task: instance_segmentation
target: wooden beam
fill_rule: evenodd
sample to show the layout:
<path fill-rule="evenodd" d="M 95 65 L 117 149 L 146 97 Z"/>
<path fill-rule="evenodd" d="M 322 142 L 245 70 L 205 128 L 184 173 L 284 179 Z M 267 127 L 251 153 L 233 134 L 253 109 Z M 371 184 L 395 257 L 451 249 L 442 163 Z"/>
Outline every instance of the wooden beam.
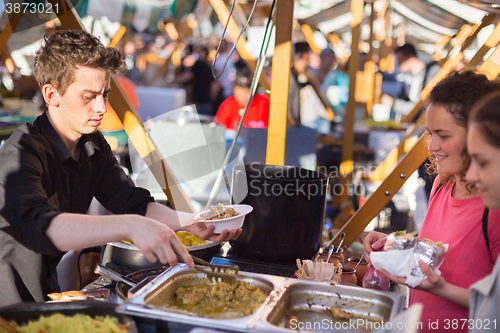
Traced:
<path fill-rule="evenodd" d="M 380 181 L 384 179 L 394 167 L 397 163 L 398 159 L 407 151 L 408 151 L 413 143 L 411 139 L 419 125 L 424 124 L 424 115 L 422 114 L 417 121 L 412 132 L 409 133 L 406 138 L 401 141 L 398 147 L 395 147 L 387 156 L 382 163 L 381 162 L 369 178 L 370 181 Z M 428 95 L 431 88 L 448 73 L 456 67 L 463 57 L 463 52 L 459 52 L 458 56 L 449 59 L 445 64 L 441 70 L 436 76 L 440 75 L 434 84 L 430 84 L 426 87 L 421 99 L 414 108 L 414 110 L 420 110 L 423 106 L 423 101 Z M 470 31 L 470 37 L 467 41 L 463 40 L 465 45 L 461 45 L 462 49 L 467 48 L 471 41 L 477 34 L 479 29 L 477 26 L 476 31 Z M 488 24 L 488 20 L 486 20 L 484 26 Z"/>
<path fill-rule="evenodd" d="M 179 38 L 179 33 L 174 23 L 173 22 L 169 22 L 165 25 L 165 29 L 164 29 L 169 37 L 172 41 L 177 41 Z"/>
<path fill-rule="evenodd" d="M 415 125 L 411 131 L 400 142 L 398 146 L 392 149 L 386 157 L 368 177 L 368 180 L 372 182 L 379 182 L 385 179 L 389 173 L 393 170 L 402 156 L 411 149 L 415 142 L 412 137 L 415 135 L 416 131 L 420 129 L 424 122 L 424 114 L 422 114 L 417 121 Z"/>
<path fill-rule="evenodd" d="M 248 51 L 246 47 L 246 39 L 242 36 L 241 36 L 236 46 L 238 53 L 241 57 L 246 63 L 250 70 L 255 74 L 256 65 L 256 61 Z M 225 4 L 223 0 L 209 0 L 220 21 L 224 27 L 229 18 L 229 11 Z M 229 35 L 233 42 L 237 42 L 236 41 L 240 33 L 240 29 L 234 19 L 231 16 L 227 29 Z M 270 89 L 270 84 L 263 74 L 259 79 L 259 83 L 265 90 Z"/>
<path fill-rule="evenodd" d="M 422 114 L 417 121 L 412 131 L 400 142 L 399 146 L 392 149 L 383 162 L 379 164 L 372 174 L 367 178 L 371 181 L 380 181 L 386 178 L 396 165 L 398 160 L 410 149 L 413 143 L 412 137 L 417 129 L 424 123 L 424 114 Z M 496 77 L 500 71 L 500 61 L 495 60 L 495 56 L 490 56 L 487 62 L 479 69 L 489 74 L 491 78 Z M 490 42 L 489 46 L 495 45 L 494 42 L 500 42 L 500 29 L 496 29 L 488 39 Z M 448 66 L 443 70 L 447 73 L 457 66 L 458 61 L 463 58 L 459 57 L 454 61 L 450 60 L 444 65 Z M 420 110 L 423 105 L 423 99 L 418 103 L 416 108 Z"/>
<path fill-rule="evenodd" d="M 370 2 L 370 13 L 369 24 L 370 28 L 369 39 L 368 41 L 369 45 L 368 61 L 373 61 L 374 52 L 373 51 L 374 32 L 374 22 L 376 13 L 375 12 L 374 6 L 374 2 Z"/>
<path fill-rule="evenodd" d="M 111 77 L 111 91 L 109 95 L 109 102 L 122 122 L 125 130 L 130 140 L 140 155 L 145 161 L 164 191 L 173 208 L 180 211 L 191 212 L 196 212 L 190 201 L 179 185 L 176 178 L 152 140 L 147 135 L 144 129 L 142 121 L 126 96 L 115 77 Z M 76 11 L 68 0 L 48 0 L 55 9 L 56 3 L 60 10 L 57 14 L 64 29 L 79 30 L 85 30 L 85 29 Z"/>
<path fill-rule="evenodd" d="M 449 45 L 450 43 L 451 47 L 446 55 L 441 61 L 442 62 L 446 62 L 449 58 L 453 51 L 459 48 L 460 48 L 463 43 L 473 30 L 478 25 L 472 26 L 465 24 L 461 27 L 461 28 L 458 34 L 451 39 Z"/>
<path fill-rule="evenodd" d="M 2 56 L 5 60 L 5 65 L 7 68 L 10 74 L 14 74 L 18 76 L 20 76 L 20 70 L 16 65 L 13 60 L 10 52 L 7 46 L 5 46 L 1 52 Z"/>
<path fill-rule="evenodd" d="M 494 30 L 490 36 L 480 48 L 469 62 L 466 67 L 466 68 L 470 69 L 474 68 L 483 62 L 484 57 L 490 49 L 496 47 L 500 42 L 500 24 L 497 24 Z"/>
<path fill-rule="evenodd" d="M 488 58 L 479 68 L 479 71 L 485 73 L 491 79 L 493 79 L 497 77 L 500 73 L 500 48 L 497 47 L 495 50 Z"/>
<path fill-rule="evenodd" d="M 374 98 L 374 104 L 379 104 L 382 93 L 382 89 L 381 88 L 383 80 L 383 74 L 379 72 L 375 74 L 375 79 Z"/>
<path fill-rule="evenodd" d="M 338 232 L 331 241 L 330 244 L 337 243 L 343 231 L 347 235 L 344 242 L 347 247 L 361 234 L 369 223 L 387 204 L 394 195 L 399 190 L 406 180 L 425 160 L 428 155 L 427 144 L 428 133 L 426 131 L 409 152 L 408 152 L 365 203 Z M 487 75 L 492 79 L 497 77 L 500 73 L 500 48 L 497 48 L 480 67 L 479 70 Z"/>
<path fill-rule="evenodd" d="M 397 45 L 401 46 L 405 44 L 406 33 L 405 29 L 406 30 L 405 24 L 406 23 L 402 22 L 398 24 L 397 43 Z"/>
<path fill-rule="evenodd" d="M 304 74 L 324 107 L 325 107 L 327 116 L 326 119 L 330 120 L 334 120 L 334 113 L 330 106 L 330 103 L 320 88 L 321 84 L 310 72 L 306 70 Z M 300 27 L 302 31 L 306 37 L 306 41 L 310 47 L 312 51 L 316 54 L 321 54 L 321 49 L 315 44 L 313 35 L 314 33 L 312 29 L 309 25 L 304 24 Z"/>
<path fill-rule="evenodd" d="M 146 163 L 160 185 L 172 206 L 176 210 L 188 212 L 196 212 L 190 200 L 181 187 L 175 175 L 154 143 L 149 137 L 144 129 L 144 125 L 128 99 L 125 95 L 115 77 L 112 77 L 111 84 L 111 91 L 109 95 L 109 102 L 124 125 L 124 129 L 128 136 L 130 141 L 134 146 L 141 157 Z"/>
<path fill-rule="evenodd" d="M 364 83 L 365 87 L 364 88 L 366 99 L 366 117 L 371 119 L 373 110 L 374 100 L 375 78 L 375 64 L 371 59 L 365 63 L 364 68 Z"/>
<path fill-rule="evenodd" d="M 326 119 L 330 120 L 330 121 L 334 119 L 334 113 L 330 106 L 330 103 L 327 98 L 324 94 L 320 87 L 320 84 L 316 78 L 307 70 L 304 73 L 307 78 L 308 81 L 311 85 L 316 94 L 325 108 L 326 110 Z"/>
<path fill-rule="evenodd" d="M 314 40 L 314 32 L 310 26 L 306 24 L 302 24 L 301 26 L 301 30 L 303 33 L 305 37 L 307 42 L 314 53 L 319 55 L 322 51 L 320 47 L 317 46 Z"/>
<path fill-rule="evenodd" d="M 486 15 L 480 25 L 476 25 L 471 29 L 462 29 L 461 31 L 469 31 L 469 36 L 464 40 L 462 44 L 456 44 L 456 47 L 461 47 L 460 51 L 458 52 L 452 57 L 448 59 L 426 87 L 422 90 L 420 103 L 417 103 L 410 113 L 405 116 L 402 120 L 402 122 L 411 122 L 416 116 L 419 113 L 422 106 L 422 102 L 426 99 L 429 93 L 436 83 L 443 79 L 449 72 L 455 69 L 458 64 L 463 58 L 463 53 L 471 44 L 474 40 L 481 29 L 485 26 L 489 25 L 493 19 L 495 15 Z M 464 38 L 459 38 L 462 40 Z"/>
<path fill-rule="evenodd" d="M 451 41 L 451 45 L 453 48 L 456 47 L 461 47 L 461 46 L 466 40 L 471 33 L 473 28 L 475 27 L 465 24 L 464 24 L 461 28 L 459 32 Z"/>
<path fill-rule="evenodd" d="M 447 35 L 442 35 L 440 39 L 436 42 L 434 47 L 435 49 L 435 51 L 433 55 L 433 60 L 436 61 L 441 61 L 439 60 L 443 59 L 443 51 L 445 47 L 451 40 L 451 36 Z"/>
<path fill-rule="evenodd" d="M 380 8 L 379 12 L 377 14 L 378 21 L 380 25 L 378 30 L 377 33 L 376 39 L 381 43 L 385 40 L 385 36 L 386 28 L 385 29 L 386 23 L 386 16 L 388 4 L 388 0 L 380 0 L 379 2 Z"/>
<path fill-rule="evenodd" d="M 171 51 L 171 52 L 166 59 L 164 59 L 163 63 L 159 69 L 158 69 L 153 77 L 150 82 L 154 84 L 161 77 L 166 76 L 169 70 L 170 63 L 172 63 L 178 68 L 180 67 L 181 59 L 180 51 L 182 51 L 185 47 L 184 40 L 188 37 L 192 30 L 191 26 L 188 24 L 183 28 L 183 33 L 179 35 L 175 46 Z"/>
<path fill-rule="evenodd" d="M 385 71 L 388 73 L 394 73 L 395 69 L 395 59 L 394 55 L 392 51 L 393 39 L 393 9 L 390 5 L 387 10 L 386 17 L 387 20 L 386 25 L 386 32 L 385 45 L 386 49 L 385 66 L 386 66 Z"/>
<path fill-rule="evenodd" d="M 115 34 L 108 45 L 108 47 L 116 47 L 125 34 L 126 30 L 126 27 L 122 25 L 120 27 Z"/>
<path fill-rule="evenodd" d="M 291 39 L 292 35 L 293 17 L 294 2 L 279 0 L 276 4 L 276 34 L 275 49 L 272 64 L 272 77 L 270 101 L 270 109 L 268 133 L 266 157 L 266 164 L 279 165 L 283 165 L 284 163 L 286 132 L 287 110 L 289 86 L 291 57 L 292 43 Z"/>
<path fill-rule="evenodd" d="M 363 18 L 363 10 L 364 0 L 351 0 L 351 7 L 352 18 L 351 23 L 352 32 L 351 51 L 351 56 L 349 62 L 349 88 L 344 125 L 345 130 L 343 139 L 341 163 L 339 172 L 341 185 L 341 191 L 340 200 L 342 203 L 349 200 L 348 194 L 349 186 L 348 182 L 353 170 L 353 160 L 354 126 L 356 103 L 355 99 L 356 81 L 357 69 L 358 71 L 359 55 L 358 44 L 361 31 L 361 25 Z"/>
<path fill-rule="evenodd" d="M 399 163 L 393 171 L 381 184 L 374 193 L 370 196 L 362 207 L 354 213 L 354 215 L 349 219 L 332 239 L 329 244 L 337 244 L 343 231 L 345 235 L 344 245 L 348 247 L 356 240 L 370 222 L 387 204 L 398 191 L 410 175 L 424 162 L 428 155 L 427 146 L 427 140 L 428 134 L 424 133 L 413 147 Z"/>
<path fill-rule="evenodd" d="M 340 212 L 337 214 L 332 222 L 332 226 L 335 228 L 342 228 L 344 225 L 355 212 L 354 211 L 352 202 L 350 201 L 351 200 L 343 202 L 340 206 Z"/>
<path fill-rule="evenodd" d="M 388 4 L 388 0 L 380 0 L 379 2 L 381 8 L 377 14 L 378 21 L 380 26 L 379 26 L 376 38 L 379 43 L 379 70 L 384 73 L 387 69 L 386 63 L 386 59 L 387 49 L 385 44 L 386 32 L 386 19 Z"/>
<path fill-rule="evenodd" d="M 11 14 L 3 30 L 1 31 L 0 36 L 0 50 L 4 50 L 7 44 L 7 43 L 13 32 L 16 28 L 24 13 L 24 11 L 20 10 L 19 13 L 15 13 L 15 12 Z M 7 3 L 13 4 L 18 2 L 14 0 L 11 0 Z"/>
<path fill-rule="evenodd" d="M 347 61 L 349 57 L 349 55 L 342 44 L 338 35 L 333 33 L 329 33 L 327 37 L 328 40 L 334 45 L 336 50 L 340 54 L 336 54 L 337 58 L 338 59 L 339 59 L 341 64 L 345 64 Z"/>
<path fill-rule="evenodd" d="M 370 118 L 372 115 L 374 100 L 375 78 L 375 64 L 373 60 L 374 23 L 375 15 L 374 2 L 371 2 L 370 5 L 370 20 L 369 18 L 370 31 L 368 43 L 369 43 L 369 50 L 367 62 L 365 63 L 364 70 L 364 74 L 366 98 L 366 117 Z"/>

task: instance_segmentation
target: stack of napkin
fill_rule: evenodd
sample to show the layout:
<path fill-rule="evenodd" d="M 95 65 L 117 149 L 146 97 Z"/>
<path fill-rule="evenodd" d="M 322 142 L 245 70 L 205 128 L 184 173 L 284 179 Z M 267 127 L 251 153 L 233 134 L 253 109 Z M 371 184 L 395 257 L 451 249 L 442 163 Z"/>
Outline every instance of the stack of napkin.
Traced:
<path fill-rule="evenodd" d="M 340 277 L 342 273 L 342 266 L 339 262 L 336 265 L 332 263 L 328 263 L 321 260 L 316 261 L 306 260 L 301 261 L 300 259 L 297 259 L 298 270 L 295 275 L 299 278 L 307 279 L 324 280 L 333 280 L 340 281 Z"/>

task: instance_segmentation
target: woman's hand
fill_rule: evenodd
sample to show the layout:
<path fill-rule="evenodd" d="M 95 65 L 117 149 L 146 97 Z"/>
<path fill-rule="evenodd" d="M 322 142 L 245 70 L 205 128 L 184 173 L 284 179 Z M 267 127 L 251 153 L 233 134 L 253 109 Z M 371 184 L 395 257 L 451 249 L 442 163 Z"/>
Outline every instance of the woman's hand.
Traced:
<path fill-rule="evenodd" d="M 383 247 L 386 241 L 387 235 L 383 233 L 379 232 L 371 231 L 365 238 L 363 241 L 364 251 L 364 257 L 365 257 L 367 261 L 371 262 L 370 257 L 370 253 Z"/>
<path fill-rule="evenodd" d="M 419 290 L 426 291 L 433 294 L 439 294 L 440 290 L 444 289 L 446 282 L 444 278 L 436 273 L 433 269 L 421 260 L 419 262 L 419 266 L 422 271 L 427 277 L 416 287 L 413 289 Z M 406 277 L 395 276 L 382 269 L 380 272 L 392 281 L 396 283 L 405 284 L 406 281 Z"/>
<path fill-rule="evenodd" d="M 236 239 L 240 236 L 242 230 L 241 228 L 237 229 L 227 230 L 228 229 L 223 230 L 220 234 L 213 233 L 215 226 L 211 224 L 208 228 L 203 222 L 199 222 L 185 227 L 183 228 L 202 239 L 209 240 L 214 242 L 219 243 L 231 240 Z"/>

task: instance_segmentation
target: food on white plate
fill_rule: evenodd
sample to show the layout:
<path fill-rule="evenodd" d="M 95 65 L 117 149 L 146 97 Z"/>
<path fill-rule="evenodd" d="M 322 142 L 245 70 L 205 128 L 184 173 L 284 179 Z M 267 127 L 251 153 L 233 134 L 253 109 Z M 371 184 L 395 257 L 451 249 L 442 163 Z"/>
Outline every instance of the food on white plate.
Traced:
<path fill-rule="evenodd" d="M 230 207 L 226 207 L 226 206 L 220 203 L 219 204 L 210 206 L 207 212 L 201 213 L 198 218 L 195 219 L 195 222 L 205 221 L 212 220 L 216 220 L 228 218 L 240 215 L 237 211 Z"/>

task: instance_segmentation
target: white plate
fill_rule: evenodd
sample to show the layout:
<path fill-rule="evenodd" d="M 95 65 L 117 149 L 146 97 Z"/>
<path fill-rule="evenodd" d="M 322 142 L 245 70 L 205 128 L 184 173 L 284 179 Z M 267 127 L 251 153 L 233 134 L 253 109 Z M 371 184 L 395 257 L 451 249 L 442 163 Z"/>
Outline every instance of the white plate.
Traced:
<path fill-rule="evenodd" d="M 239 215 L 227 218 L 214 220 L 200 220 L 197 222 L 203 222 L 207 227 L 211 225 L 215 225 L 214 233 L 220 233 L 225 229 L 229 230 L 241 228 L 244 222 L 245 216 L 253 210 L 253 206 L 242 204 L 237 205 L 227 205 L 226 207 L 233 208 L 236 212 L 240 213 Z M 206 210 L 201 212 L 195 216 L 195 222 L 199 218 L 201 214 L 208 212 L 210 210 Z"/>

